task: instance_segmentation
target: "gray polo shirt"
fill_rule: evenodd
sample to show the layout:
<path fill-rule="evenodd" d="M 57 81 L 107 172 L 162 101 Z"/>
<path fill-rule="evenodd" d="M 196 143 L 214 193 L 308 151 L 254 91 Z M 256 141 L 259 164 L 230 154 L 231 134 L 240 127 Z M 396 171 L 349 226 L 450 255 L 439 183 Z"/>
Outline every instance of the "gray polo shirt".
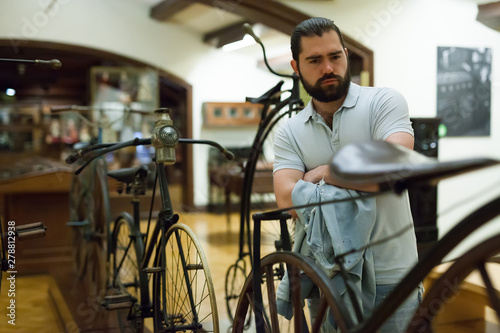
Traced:
<path fill-rule="evenodd" d="M 397 132 L 405 132 L 413 134 L 406 101 L 402 95 L 393 89 L 385 88 L 364 87 L 351 83 L 347 96 L 343 104 L 334 115 L 331 129 L 320 115 L 316 113 L 311 102 L 299 113 L 282 124 L 277 132 L 274 142 L 275 159 L 273 168 L 275 172 L 281 169 L 294 169 L 306 172 L 320 165 L 329 164 L 334 153 L 347 144 L 357 142 L 375 140 L 385 140 L 389 136 Z M 417 261 L 416 237 L 412 228 L 401 236 L 385 243 L 373 247 L 375 272 L 377 284 L 396 284 Z M 401 195 L 387 194 L 377 197 L 377 219 L 372 237 L 372 241 L 388 237 L 413 223 L 409 203 L 408 195 L 406 191 Z"/>

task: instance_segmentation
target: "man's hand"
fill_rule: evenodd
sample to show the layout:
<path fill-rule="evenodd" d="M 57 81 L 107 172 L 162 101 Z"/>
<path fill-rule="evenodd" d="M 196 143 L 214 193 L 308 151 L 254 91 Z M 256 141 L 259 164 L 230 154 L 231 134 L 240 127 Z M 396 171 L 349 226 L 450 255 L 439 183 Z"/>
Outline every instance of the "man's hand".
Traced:
<path fill-rule="evenodd" d="M 346 182 L 336 178 L 333 178 L 330 173 L 329 165 L 321 165 L 305 173 L 303 180 L 314 183 L 318 183 L 322 179 L 328 184 L 333 185 L 337 187 L 355 190 L 370 192 L 374 192 L 379 190 L 379 186 L 377 184 L 367 185 L 359 185 L 348 182 Z"/>
<path fill-rule="evenodd" d="M 303 179 L 304 181 L 313 183 L 317 183 L 321 180 L 324 179 L 326 183 L 331 183 L 330 180 L 330 175 L 329 166 L 327 165 L 321 165 L 305 173 Z"/>

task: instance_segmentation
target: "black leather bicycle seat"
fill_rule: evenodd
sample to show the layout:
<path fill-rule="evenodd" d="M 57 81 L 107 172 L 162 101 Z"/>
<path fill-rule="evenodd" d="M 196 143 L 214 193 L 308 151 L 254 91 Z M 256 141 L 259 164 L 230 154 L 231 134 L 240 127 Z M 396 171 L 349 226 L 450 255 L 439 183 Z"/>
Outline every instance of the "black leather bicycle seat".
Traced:
<path fill-rule="evenodd" d="M 276 93 L 280 92 L 282 86 L 284 82 L 282 79 L 279 83 L 259 97 L 254 98 L 250 97 L 247 97 L 246 100 L 247 102 L 264 104 L 268 101 L 273 98 L 273 97 Z"/>
<path fill-rule="evenodd" d="M 141 166 L 129 168 L 125 168 L 116 170 L 108 171 L 108 176 L 121 182 L 128 183 L 126 184 L 133 183 L 133 182 L 137 175 L 142 182 L 148 177 L 149 171 L 147 165 L 141 165 Z"/>
<path fill-rule="evenodd" d="M 436 159 L 425 156 L 415 151 L 396 144 L 383 141 L 372 141 L 346 145 L 333 156 L 330 169 L 333 176 L 346 181 L 358 184 L 378 184 L 389 185 L 399 182 L 404 182 L 406 188 L 416 183 L 426 183 L 435 184 L 441 179 L 500 163 L 500 161 L 487 158 L 475 158 L 441 162 Z"/>

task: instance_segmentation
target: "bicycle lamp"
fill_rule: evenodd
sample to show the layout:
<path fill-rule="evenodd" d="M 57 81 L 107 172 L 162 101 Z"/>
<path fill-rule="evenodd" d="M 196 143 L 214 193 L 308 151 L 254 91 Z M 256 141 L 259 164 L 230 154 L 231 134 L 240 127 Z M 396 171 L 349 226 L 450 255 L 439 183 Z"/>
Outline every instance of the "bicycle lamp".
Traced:
<path fill-rule="evenodd" d="M 151 138 L 151 142 L 156 151 L 156 159 L 157 163 L 162 163 L 166 165 L 171 165 L 176 162 L 175 147 L 179 140 L 179 136 L 177 130 L 173 125 L 173 122 L 169 115 L 170 109 L 163 108 L 155 111 L 159 117 L 156 121 Z"/>

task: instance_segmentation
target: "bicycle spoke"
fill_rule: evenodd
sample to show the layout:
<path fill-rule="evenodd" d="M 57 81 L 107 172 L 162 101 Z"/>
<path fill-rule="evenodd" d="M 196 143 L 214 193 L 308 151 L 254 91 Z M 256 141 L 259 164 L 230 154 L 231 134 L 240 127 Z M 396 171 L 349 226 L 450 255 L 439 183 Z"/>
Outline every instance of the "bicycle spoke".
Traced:
<path fill-rule="evenodd" d="M 263 308 L 264 332 L 319 332 L 328 325 L 326 313 L 333 313 L 337 322 L 342 331 L 348 331 L 346 323 L 343 319 L 347 316 L 346 310 L 338 306 L 340 298 L 334 291 L 329 288 L 330 280 L 326 275 L 306 258 L 296 253 L 288 252 L 276 252 L 261 258 L 260 274 L 264 276 L 263 283 L 262 304 L 255 304 L 253 287 L 254 283 L 252 274 L 248 277 L 243 288 L 233 322 L 233 332 L 240 333 L 246 330 L 245 324 L 258 307 Z M 281 266 L 286 266 L 288 271 L 287 275 L 290 299 L 282 301 L 290 303 L 290 309 L 284 309 L 293 317 L 289 320 L 277 312 L 277 291 L 280 290 L 280 296 L 289 292 L 276 287 L 283 282 L 276 278 L 283 275 L 279 271 Z M 300 281 L 303 277 L 309 279 L 319 291 L 320 298 L 313 298 L 318 301 L 318 311 L 312 314 L 308 305 L 312 299 L 305 301 L 300 294 Z M 253 321 L 250 329 L 255 331 L 257 323 Z"/>
<path fill-rule="evenodd" d="M 272 332 L 279 332 L 279 327 L 277 306 L 275 301 L 276 297 L 276 295 L 274 283 L 267 283 L 267 286 L 268 300 L 270 300 L 269 305 L 269 312 L 271 324 Z M 273 274 L 272 266 L 267 266 L 265 272 L 266 270 L 266 276 L 272 278 L 274 273 Z"/>
<path fill-rule="evenodd" d="M 217 311 L 215 305 L 215 299 L 210 275 L 200 247 L 189 228 L 177 222 L 167 233 L 165 252 L 166 263 L 163 281 L 155 280 L 156 292 L 161 292 L 163 301 L 155 304 L 155 308 L 162 313 L 162 318 L 157 318 L 155 326 L 158 330 L 165 329 L 195 331 L 201 329 L 205 331 L 218 331 Z M 158 326 L 163 320 L 165 327 Z M 163 290 L 158 288 L 162 286 Z"/>
<path fill-rule="evenodd" d="M 495 310 L 496 315 L 499 322 L 500 324 L 500 300 L 498 294 L 498 292 L 493 285 L 489 275 L 487 271 L 486 270 L 485 264 L 486 263 L 482 262 L 477 265 L 477 267 L 480 273 L 484 283 L 491 303 L 491 307 Z"/>

